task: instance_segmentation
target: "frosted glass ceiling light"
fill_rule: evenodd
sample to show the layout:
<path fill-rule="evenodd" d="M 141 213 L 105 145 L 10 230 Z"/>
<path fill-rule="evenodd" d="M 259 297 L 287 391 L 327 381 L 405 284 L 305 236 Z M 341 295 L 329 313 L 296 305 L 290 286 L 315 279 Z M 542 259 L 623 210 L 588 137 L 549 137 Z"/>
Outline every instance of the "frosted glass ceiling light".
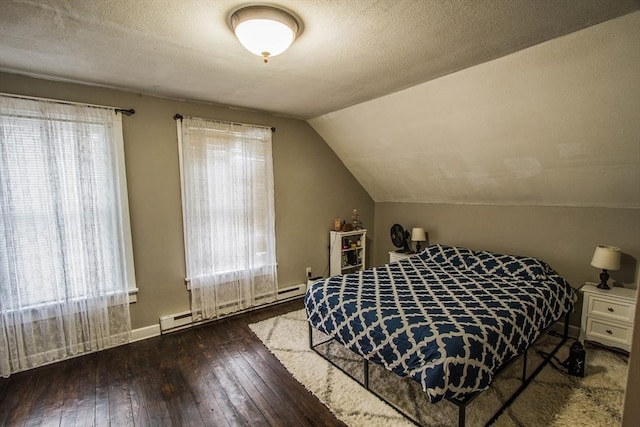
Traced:
<path fill-rule="evenodd" d="M 283 52 L 294 42 L 299 30 L 299 24 L 295 17 L 286 11 L 270 6 L 249 6 L 233 12 L 230 18 L 230 24 L 240 42 L 246 49 L 255 54 L 262 57 L 266 64 L 270 58 Z"/>

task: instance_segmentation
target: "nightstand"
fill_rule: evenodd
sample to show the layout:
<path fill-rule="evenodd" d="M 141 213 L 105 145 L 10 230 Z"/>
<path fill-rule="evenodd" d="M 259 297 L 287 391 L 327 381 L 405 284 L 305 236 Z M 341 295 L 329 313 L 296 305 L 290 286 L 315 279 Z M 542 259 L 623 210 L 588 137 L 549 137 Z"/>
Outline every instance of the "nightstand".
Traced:
<path fill-rule="evenodd" d="M 389 253 L 389 263 L 395 262 L 409 257 L 413 255 L 415 255 L 415 253 L 408 253 L 392 251 L 390 252 Z"/>
<path fill-rule="evenodd" d="M 583 294 L 583 301 L 580 334 L 580 341 L 593 341 L 604 345 L 621 349 L 629 352 L 631 347 L 637 290 L 615 287 L 608 290 L 600 289 L 593 283 L 587 283 L 579 289 Z"/>

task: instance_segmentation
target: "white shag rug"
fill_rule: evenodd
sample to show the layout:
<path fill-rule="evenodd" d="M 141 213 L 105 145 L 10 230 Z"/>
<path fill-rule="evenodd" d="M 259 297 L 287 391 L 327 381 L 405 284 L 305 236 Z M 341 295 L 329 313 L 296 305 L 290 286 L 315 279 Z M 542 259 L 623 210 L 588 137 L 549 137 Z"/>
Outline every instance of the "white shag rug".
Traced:
<path fill-rule="evenodd" d="M 586 378 L 571 377 L 547 365 L 530 385 L 496 421 L 495 426 L 535 427 L 540 426 L 570 427 L 581 426 L 616 426 L 620 424 L 627 374 L 628 358 L 623 355 L 590 345 L 587 350 Z M 396 411 L 325 360 L 309 348 L 309 331 L 304 310 L 299 310 L 250 325 L 250 328 L 296 379 L 321 400 L 338 418 L 350 426 L 407 426 L 411 424 Z M 370 387 L 411 414 L 423 426 L 457 426 L 458 407 L 445 400 L 431 405 L 417 382 L 398 377 L 374 364 L 370 364 Z M 522 361 L 518 361 L 501 373 L 491 386 L 467 406 L 467 426 L 484 425 L 521 383 Z M 362 380 L 362 362 L 357 356 L 335 343 L 323 345 L 322 351 L 330 355 L 332 360 Z M 535 346 L 542 351 L 551 351 L 559 339 L 545 335 Z M 541 358 L 533 351 L 529 351 L 529 373 L 534 370 Z M 569 340 L 558 352 L 557 357 L 564 360 L 573 341 Z M 325 341 L 326 336 L 314 330 L 314 343 Z"/>

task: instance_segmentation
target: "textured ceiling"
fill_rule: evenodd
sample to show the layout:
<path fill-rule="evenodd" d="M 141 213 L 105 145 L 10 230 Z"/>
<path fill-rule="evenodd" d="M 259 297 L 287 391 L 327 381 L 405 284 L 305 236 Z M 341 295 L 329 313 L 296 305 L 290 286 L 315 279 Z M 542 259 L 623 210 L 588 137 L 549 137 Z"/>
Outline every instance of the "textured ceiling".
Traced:
<path fill-rule="evenodd" d="M 640 0 L 281 0 L 276 3 L 295 12 L 304 22 L 304 31 L 288 51 L 266 63 L 244 50 L 226 24 L 229 12 L 248 3 L 236 0 L 0 0 L 0 71 L 118 88 L 146 94 L 207 102 L 308 120 L 376 201 L 481 204 L 640 207 L 640 11 Z"/>
<path fill-rule="evenodd" d="M 246 2 L 234 0 L 44 0 L 40 1 L 0 0 L 0 70 L 126 89 L 153 95 L 205 101 L 241 108 L 264 111 L 295 118 L 308 119 L 431 80 L 618 16 L 638 8 L 638 0 L 571 0 L 553 1 L 509 0 L 283 0 L 276 3 L 295 12 L 304 21 L 304 31 L 291 48 L 265 65 L 259 58 L 248 53 L 237 41 L 226 23 L 229 12 Z"/>
<path fill-rule="evenodd" d="M 472 204 L 640 208 L 640 12 L 635 12 L 452 74 L 388 95 L 315 118 L 308 121 L 338 155 L 376 202 L 419 202 Z"/>

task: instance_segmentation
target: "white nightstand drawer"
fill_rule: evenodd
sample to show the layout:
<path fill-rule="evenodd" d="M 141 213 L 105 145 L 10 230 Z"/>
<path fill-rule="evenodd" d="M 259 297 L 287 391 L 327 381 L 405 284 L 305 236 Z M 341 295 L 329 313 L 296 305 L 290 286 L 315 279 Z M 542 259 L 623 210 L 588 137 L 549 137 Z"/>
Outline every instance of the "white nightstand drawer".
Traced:
<path fill-rule="evenodd" d="M 590 296 L 588 301 L 589 301 L 587 309 L 589 315 L 592 314 L 606 318 L 626 322 L 633 322 L 634 308 L 632 304 L 627 304 L 623 302 L 614 301 L 596 296 Z"/>
<path fill-rule="evenodd" d="M 583 294 L 583 302 L 581 324 L 580 341 L 594 341 L 612 347 L 616 347 L 626 351 L 630 351 L 634 326 L 635 306 L 637 293 L 635 289 L 616 287 L 609 289 L 601 289 L 592 283 L 587 283 L 580 288 Z"/>
<path fill-rule="evenodd" d="M 619 325 L 608 322 L 602 321 L 596 318 L 588 318 L 586 331 L 587 339 L 592 338 L 597 338 L 601 341 L 608 341 L 612 343 L 627 345 L 630 346 L 633 328 L 625 325 Z"/>

